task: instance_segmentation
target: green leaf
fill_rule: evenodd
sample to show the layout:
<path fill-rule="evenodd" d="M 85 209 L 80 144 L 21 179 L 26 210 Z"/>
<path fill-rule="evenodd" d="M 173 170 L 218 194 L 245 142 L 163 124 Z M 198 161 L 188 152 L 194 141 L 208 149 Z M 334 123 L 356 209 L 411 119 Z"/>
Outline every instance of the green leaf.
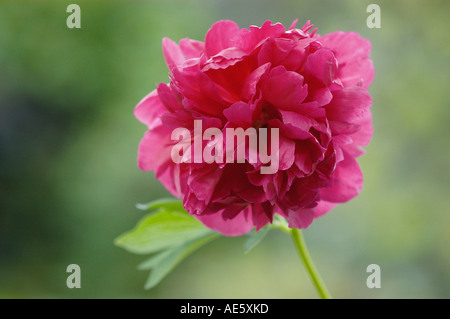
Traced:
<path fill-rule="evenodd" d="M 173 210 L 182 212 L 186 212 L 183 206 L 182 201 L 179 200 L 174 198 L 163 198 L 144 204 L 137 204 L 136 207 L 141 210 L 156 210 L 160 209 Z"/>
<path fill-rule="evenodd" d="M 134 229 L 121 235 L 115 240 L 115 244 L 133 253 L 140 254 L 144 254 L 153 253 L 163 249 L 166 249 L 181 245 L 190 240 L 199 238 L 214 232 L 207 228 L 200 222 L 188 214 L 184 211 L 171 211 L 165 208 L 145 216 L 137 225 Z M 156 206 L 152 203 L 152 207 L 164 207 L 162 206 Z"/>
<path fill-rule="evenodd" d="M 250 236 L 244 244 L 244 249 L 245 253 L 247 253 L 260 243 L 261 241 L 267 234 L 271 229 L 271 227 L 269 226 L 265 226 L 257 232 L 253 231 L 248 234 Z"/>
<path fill-rule="evenodd" d="M 145 289 L 150 289 L 154 287 L 185 258 L 200 247 L 221 235 L 215 233 L 199 239 L 192 240 L 178 247 L 158 253 L 139 265 L 138 268 L 142 270 L 151 269 L 152 270 L 145 284 Z"/>

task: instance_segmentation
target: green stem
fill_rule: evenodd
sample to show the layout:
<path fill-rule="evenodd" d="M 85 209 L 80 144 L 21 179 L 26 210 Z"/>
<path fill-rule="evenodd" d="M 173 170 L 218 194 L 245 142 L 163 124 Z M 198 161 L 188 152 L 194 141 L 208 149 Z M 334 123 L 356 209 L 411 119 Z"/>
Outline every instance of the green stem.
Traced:
<path fill-rule="evenodd" d="M 322 299 L 328 299 L 332 298 L 319 274 L 314 265 L 310 256 L 309 252 L 307 248 L 300 230 L 292 228 L 290 232 L 298 252 L 300 257 L 305 265 L 314 285 Z"/>

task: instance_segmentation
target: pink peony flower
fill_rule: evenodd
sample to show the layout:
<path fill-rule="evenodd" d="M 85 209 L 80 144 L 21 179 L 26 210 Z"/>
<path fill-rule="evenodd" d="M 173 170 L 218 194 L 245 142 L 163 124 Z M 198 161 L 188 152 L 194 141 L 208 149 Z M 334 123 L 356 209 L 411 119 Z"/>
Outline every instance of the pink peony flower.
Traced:
<path fill-rule="evenodd" d="M 252 26 L 248 29 L 241 29 L 233 21 L 219 21 L 210 28 L 203 42 L 183 38 L 178 44 L 167 38 L 163 38 L 163 51 L 170 73 L 170 84 L 161 83 L 135 107 L 135 116 L 149 127 L 138 149 L 138 167 L 146 171 L 154 171 L 156 176 L 173 195 L 183 199 L 183 204 L 187 211 L 210 228 L 230 236 L 243 235 L 253 228 L 259 229 L 273 220 L 275 213 L 287 219 L 289 227 L 306 228 L 318 217 L 328 212 L 336 205 L 353 199 L 362 188 L 363 176 L 355 158 L 363 154 L 361 147 L 369 143 L 372 133 L 370 106 L 373 101 L 367 90 L 374 77 L 374 67 L 369 58 L 371 43 L 356 33 L 338 31 L 322 36 L 316 34 L 309 22 L 300 29 L 296 28 L 296 20 L 287 31 L 283 24 L 266 21 L 260 28 Z M 260 173 L 261 162 L 227 163 L 187 162 L 175 163 L 171 158 L 172 147 L 180 141 L 171 139 L 172 132 L 179 127 L 194 132 L 194 120 L 202 120 L 203 129 L 215 127 L 223 131 L 227 128 L 279 128 L 279 168 L 274 174 Z"/>

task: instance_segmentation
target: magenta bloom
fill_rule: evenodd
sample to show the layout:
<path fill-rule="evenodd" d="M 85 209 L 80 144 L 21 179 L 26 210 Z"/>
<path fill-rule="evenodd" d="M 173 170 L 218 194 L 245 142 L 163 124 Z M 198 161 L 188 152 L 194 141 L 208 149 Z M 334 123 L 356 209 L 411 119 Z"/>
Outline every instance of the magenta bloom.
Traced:
<path fill-rule="evenodd" d="M 306 228 L 316 218 L 330 211 L 336 204 L 346 202 L 355 197 L 362 188 L 363 177 L 356 158 L 364 153 L 361 148 L 369 143 L 372 133 L 370 106 L 373 101 L 367 90 L 374 77 L 374 67 L 369 58 L 371 43 L 354 32 L 335 32 L 322 36 L 316 35 L 309 22 L 301 29 L 295 28 L 296 20 L 287 31 L 283 24 L 266 21 L 260 28 L 252 26 L 248 29 L 241 29 L 233 21 L 218 21 L 207 33 L 204 42 L 184 38 L 178 44 L 167 38 L 163 39 L 163 51 L 170 73 L 170 84 L 162 83 L 136 106 L 135 116 L 149 127 L 139 146 L 138 165 L 143 170 L 155 172 L 156 176 L 173 195 L 182 199 L 187 211 L 210 228 L 229 236 L 242 235 L 255 227 L 259 229 L 272 221 L 274 214 L 279 214 L 287 219 L 291 228 Z M 194 120 L 201 120 L 204 129 L 214 127 L 223 131 L 227 128 L 279 128 L 279 169 L 274 174 L 262 174 L 260 170 L 262 163 L 240 163 L 174 162 L 171 157 L 172 147 L 180 141 L 171 138 L 172 132 L 179 127 L 194 132 Z M 246 159 L 250 156 L 247 148 Z"/>

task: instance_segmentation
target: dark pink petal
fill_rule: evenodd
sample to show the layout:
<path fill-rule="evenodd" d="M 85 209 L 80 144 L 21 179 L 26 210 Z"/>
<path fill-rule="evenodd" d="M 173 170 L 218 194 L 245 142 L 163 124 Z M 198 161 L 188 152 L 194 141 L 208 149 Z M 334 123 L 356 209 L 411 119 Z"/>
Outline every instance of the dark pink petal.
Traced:
<path fill-rule="evenodd" d="M 259 168 L 247 172 L 246 173 L 251 184 L 252 184 L 256 186 L 261 186 L 268 183 L 271 179 L 272 178 L 271 175 L 267 174 L 261 174 Z"/>
<path fill-rule="evenodd" d="M 346 122 L 347 123 L 353 123 L 364 116 L 368 109 L 372 104 L 372 99 L 369 93 L 365 90 L 359 87 L 346 88 L 333 92 L 333 98 L 329 105 L 326 106 L 326 110 L 327 116 L 330 120 Z"/>
<path fill-rule="evenodd" d="M 281 63 L 287 70 L 294 71 L 299 71 L 304 64 L 307 57 L 307 51 L 306 49 L 314 39 L 308 38 L 298 39 L 295 42 L 295 46 L 284 59 Z M 294 37 L 294 33 L 288 36 L 290 38 Z"/>
<path fill-rule="evenodd" d="M 279 137 L 279 170 L 286 170 L 290 168 L 294 162 L 295 158 L 295 142 L 291 139 L 287 138 L 284 136 L 280 134 Z"/>
<path fill-rule="evenodd" d="M 148 126 L 149 130 L 156 126 L 160 125 L 161 121 L 160 116 L 168 112 L 167 110 L 162 102 L 158 96 L 157 90 L 154 90 L 141 100 L 137 105 L 134 110 L 134 114 L 137 119 Z"/>
<path fill-rule="evenodd" d="M 280 113 L 282 117 L 283 123 L 300 129 L 307 132 L 313 127 L 319 130 L 326 131 L 326 127 L 325 124 L 317 122 L 315 119 L 308 116 L 305 116 L 296 112 L 287 111 L 283 110 L 279 110 Z"/>
<path fill-rule="evenodd" d="M 329 202 L 338 203 L 346 202 L 358 195 L 359 191 L 362 189 L 363 177 L 359 164 L 352 156 L 344 153 L 344 160 L 340 161 L 337 165 L 333 175 L 332 187 L 322 189 L 321 194 L 321 199 Z"/>
<path fill-rule="evenodd" d="M 273 180 L 275 188 L 276 193 L 278 198 L 283 198 L 288 190 L 289 190 L 292 183 L 292 181 L 289 177 L 287 172 L 285 171 L 278 171 L 278 172 L 274 174 L 274 178 Z"/>
<path fill-rule="evenodd" d="M 269 223 L 271 223 L 273 219 L 273 206 L 268 202 L 264 202 L 266 203 L 259 204 L 255 204 L 251 205 L 251 208 L 253 223 L 256 227 L 256 231 L 260 230 L 263 227 Z"/>
<path fill-rule="evenodd" d="M 205 39 L 205 52 L 208 58 L 215 55 L 223 50 L 231 47 L 235 47 L 237 43 L 240 39 L 240 29 L 238 25 L 234 22 L 229 20 L 222 20 L 214 23 L 207 33 Z"/>
<path fill-rule="evenodd" d="M 211 200 L 215 202 L 221 202 L 225 200 L 230 196 L 232 192 L 236 187 L 237 184 L 246 177 L 244 173 L 245 171 L 245 164 L 235 164 L 233 165 L 225 165 L 223 169 L 222 177 L 216 186 Z"/>
<path fill-rule="evenodd" d="M 255 187 L 252 185 L 247 181 L 245 184 L 248 187 L 239 191 L 235 192 L 237 196 L 238 196 L 248 203 L 261 203 L 266 201 L 267 199 L 266 195 L 264 191 L 263 187 Z"/>
<path fill-rule="evenodd" d="M 280 23 L 272 24 L 272 21 L 265 21 L 263 25 L 260 28 L 255 26 L 250 26 L 248 30 L 243 28 L 240 33 L 240 40 L 237 46 L 245 51 L 249 52 L 253 50 L 266 40 L 269 38 L 277 37 L 281 35 L 285 32 L 285 27 Z"/>
<path fill-rule="evenodd" d="M 324 109 L 318 106 L 318 103 L 314 101 L 311 102 L 303 103 L 293 110 L 291 111 L 295 111 L 295 112 L 312 118 L 317 120 L 318 119 L 322 119 L 324 122 L 326 113 Z"/>
<path fill-rule="evenodd" d="M 182 106 L 178 101 L 173 93 L 171 89 L 168 85 L 164 83 L 160 83 L 157 87 L 157 89 L 158 95 L 161 101 L 167 109 L 167 110 L 171 112 L 175 112 L 177 110 L 181 110 Z"/>
<path fill-rule="evenodd" d="M 164 163 L 171 159 L 171 147 L 174 142 L 170 140 L 171 130 L 163 126 L 158 126 L 153 129 L 146 132 L 143 138 L 140 143 L 138 151 L 138 165 L 140 169 L 145 171 L 156 170 Z"/>
<path fill-rule="evenodd" d="M 169 70 L 172 70 L 174 67 L 181 66 L 184 62 L 186 60 L 181 50 L 177 44 L 175 42 L 168 38 L 163 38 L 162 46 L 163 48 L 163 53 Z"/>
<path fill-rule="evenodd" d="M 208 76 L 201 72 L 198 65 L 192 65 L 192 66 L 180 68 L 176 68 L 172 69 L 173 75 L 176 80 L 177 89 L 182 92 L 184 98 L 182 103 L 185 108 L 195 110 L 207 115 L 218 116 L 222 115 L 224 102 L 219 93 L 215 84 Z"/>
<path fill-rule="evenodd" d="M 238 127 L 246 128 L 252 125 L 253 121 L 253 113 L 254 109 L 248 104 L 244 102 L 236 102 L 228 108 L 223 111 L 223 113 L 227 119 Z"/>
<path fill-rule="evenodd" d="M 264 98 L 273 105 L 282 109 L 291 109 L 300 105 L 306 97 L 308 93 L 307 85 L 303 83 L 303 76 L 295 72 L 288 71 L 282 66 L 277 66 L 271 70 L 261 87 Z"/>
<path fill-rule="evenodd" d="M 182 199 L 187 189 L 187 180 L 189 173 L 189 166 L 186 164 L 175 164 L 171 161 L 167 161 L 166 163 L 160 166 L 158 170 L 155 171 L 155 176 L 172 195 L 177 198 Z"/>
<path fill-rule="evenodd" d="M 171 134 L 171 130 L 162 126 L 158 126 L 153 129 L 146 132 L 140 143 L 138 151 L 138 167 L 142 170 L 147 171 L 154 170 L 156 176 L 171 193 L 180 199 L 184 194 L 187 182 L 187 166 L 174 163 L 171 158 L 171 152 L 173 143 L 170 139 Z"/>
<path fill-rule="evenodd" d="M 314 101 L 321 107 L 326 105 L 329 104 L 333 97 L 332 93 L 328 87 L 316 88 L 311 88 L 311 85 L 310 87 L 310 91 L 308 96 L 308 100 L 313 101 Z"/>
<path fill-rule="evenodd" d="M 190 131 L 192 131 L 194 127 L 194 119 L 192 115 L 188 112 L 184 110 L 180 110 L 182 111 L 176 111 L 173 113 L 166 113 L 161 116 L 161 121 L 164 126 L 173 130 L 177 128 L 185 128 L 189 130 Z"/>
<path fill-rule="evenodd" d="M 205 204 L 208 204 L 211 198 L 215 188 L 222 176 L 223 170 L 218 169 L 217 165 L 209 164 L 205 164 L 201 168 L 192 170 L 188 179 L 187 183 L 191 190 L 196 195 L 197 199 L 205 202 Z"/>
<path fill-rule="evenodd" d="M 277 193 L 276 194 L 276 189 L 274 181 L 274 177 L 273 175 L 269 175 L 269 177 L 266 182 L 262 185 L 266 196 L 267 200 L 272 202 L 276 199 Z"/>
<path fill-rule="evenodd" d="M 219 232 L 226 236 L 240 236 L 245 234 L 249 232 L 254 226 L 252 219 L 248 212 L 248 208 L 242 207 L 239 213 L 237 213 L 233 219 L 227 219 L 223 217 L 223 214 L 227 212 L 227 210 L 236 209 L 236 207 L 227 207 L 213 214 L 201 215 L 194 215 L 194 217 L 200 221 L 206 226 L 211 229 Z"/>
<path fill-rule="evenodd" d="M 359 130 L 353 134 L 351 136 L 353 140 L 354 144 L 358 145 L 359 146 L 367 146 L 369 143 L 371 139 L 373 134 L 372 117 L 370 110 L 367 110 L 361 118 L 356 122 L 359 126 Z"/>
<path fill-rule="evenodd" d="M 195 58 L 199 58 L 203 54 L 205 46 L 203 42 L 194 40 L 188 38 L 180 39 L 179 46 L 182 52 L 187 59 Z"/>
<path fill-rule="evenodd" d="M 350 135 L 357 132 L 360 128 L 360 125 L 353 123 L 349 123 L 338 121 L 329 120 L 329 125 L 333 136 L 340 135 Z M 370 114 L 369 110 L 366 113 Z"/>
<path fill-rule="evenodd" d="M 339 66 L 337 75 L 342 81 L 345 87 L 348 87 L 358 85 L 362 82 L 362 87 L 367 89 L 370 85 L 374 77 L 374 70 L 372 61 L 370 60 L 370 55 L 371 45 L 370 41 L 360 37 L 360 35 L 354 32 L 347 32 L 337 31 L 320 37 L 319 41 L 325 46 L 331 49 L 334 53 L 338 61 Z"/>
<path fill-rule="evenodd" d="M 202 72 L 207 72 L 208 70 L 225 69 L 243 60 L 247 53 L 238 48 L 233 47 L 225 49 L 202 64 Z"/>
<path fill-rule="evenodd" d="M 354 126 L 358 129 L 350 133 L 352 134 L 346 135 L 351 141 L 341 147 L 350 155 L 356 158 L 364 154 L 366 152 L 360 147 L 368 145 L 371 139 L 373 132 L 373 128 L 371 118 L 371 113 L 369 109 L 361 119 L 360 118 Z"/>
<path fill-rule="evenodd" d="M 288 207 L 307 208 L 316 203 L 320 199 L 318 190 L 312 189 L 307 186 L 303 179 L 296 179 L 292 184 L 289 191 L 288 191 L 283 199 L 283 203 Z"/>
<path fill-rule="evenodd" d="M 320 160 L 322 160 L 324 155 L 323 150 L 315 141 L 311 139 L 307 140 L 296 141 L 295 163 L 298 168 L 302 172 L 306 175 L 311 174 Z"/>
<path fill-rule="evenodd" d="M 258 54 L 258 65 L 262 65 L 270 62 L 273 66 L 277 66 L 282 63 L 282 62 L 295 47 L 296 46 L 295 42 L 289 39 L 285 38 L 273 38 L 264 42 Z"/>
<path fill-rule="evenodd" d="M 245 80 L 241 91 L 241 95 L 243 99 L 248 101 L 255 97 L 257 90 L 257 88 L 261 79 L 270 69 L 271 65 L 270 63 L 267 63 L 260 66 L 250 73 Z"/>
<path fill-rule="evenodd" d="M 224 49 L 220 54 L 211 57 L 210 59 L 203 63 L 201 68 L 202 72 L 206 72 L 210 70 L 225 69 L 234 65 L 239 62 L 243 60 L 246 54 L 241 50 L 237 48 Z"/>
<path fill-rule="evenodd" d="M 314 209 L 300 209 L 298 210 L 290 210 L 289 209 L 287 218 L 288 222 L 288 226 L 291 228 L 304 229 L 306 228 L 313 222 L 314 218 Z"/>
<path fill-rule="evenodd" d="M 337 61 L 331 50 L 326 48 L 323 48 L 309 55 L 304 66 L 304 71 L 306 75 L 311 76 L 319 80 L 321 84 L 328 87 L 334 79 L 334 75 L 337 67 Z"/>
<path fill-rule="evenodd" d="M 256 63 L 252 57 L 247 56 L 240 60 L 236 63 L 224 69 L 210 69 L 205 73 L 215 84 L 224 100 L 233 103 L 242 100 L 241 93 L 244 83 L 247 78 L 256 67 Z"/>
<path fill-rule="evenodd" d="M 321 200 L 322 201 L 319 201 L 317 206 L 314 209 L 314 217 L 317 218 L 327 213 L 337 205 L 337 203 L 333 203 Z"/>
<path fill-rule="evenodd" d="M 292 23 L 288 29 L 289 30 L 293 30 L 298 22 L 298 19 L 295 19 Z"/>
<path fill-rule="evenodd" d="M 279 132 L 285 136 L 289 138 L 296 139 L 307 139 L 313 137 L 311 133 L 308 132 L 308 131 L 294 125 L 289 124 L 285 124 L 279 120 L 277 119 L 273 119 L 267 122 L 271 128 L 279 128 Z"/>

